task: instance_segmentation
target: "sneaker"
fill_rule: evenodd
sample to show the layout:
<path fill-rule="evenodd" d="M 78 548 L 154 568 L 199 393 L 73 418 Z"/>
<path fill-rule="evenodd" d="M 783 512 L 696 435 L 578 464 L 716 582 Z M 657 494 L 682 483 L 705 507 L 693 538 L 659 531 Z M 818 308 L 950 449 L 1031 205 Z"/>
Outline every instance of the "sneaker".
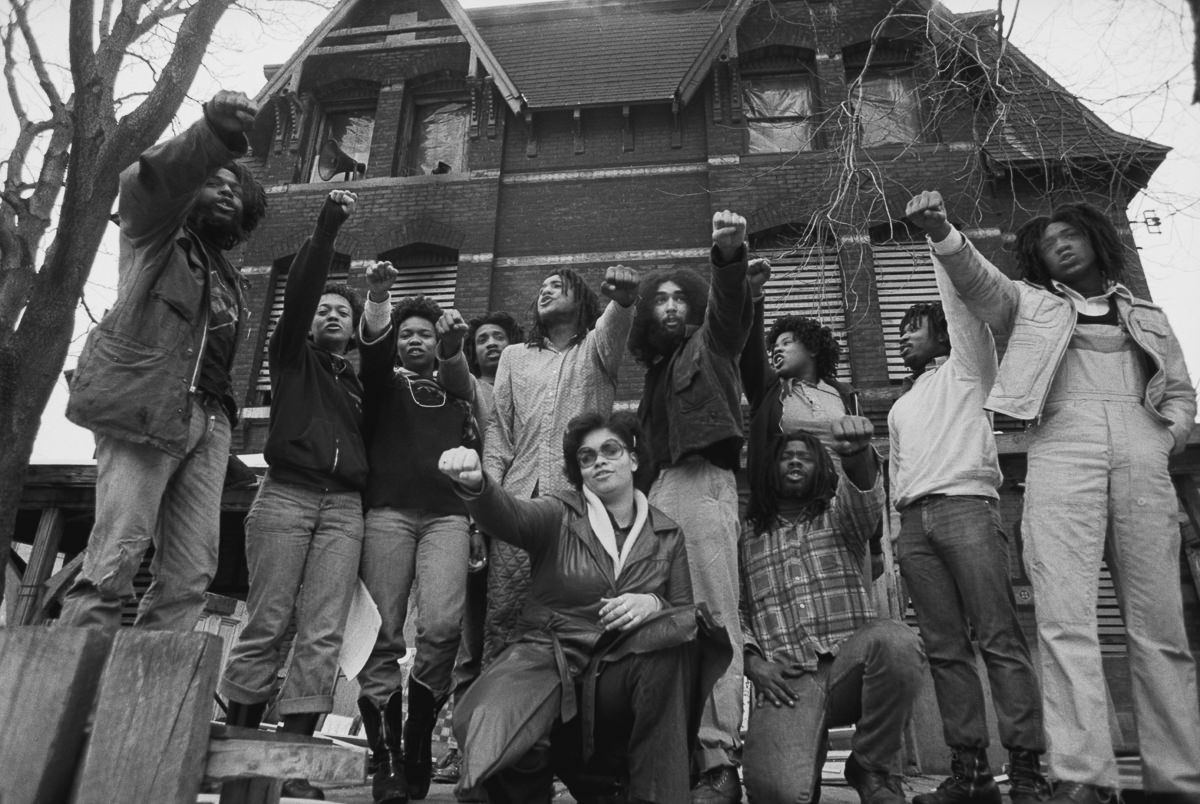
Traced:
<path fill-rule="evenodd" d="M 852 752 L 845 762 L 844 776 L 846 780 L 858 793 L 861 804 L 904 804 L 905 798 L 899 778 L 885 771 L 872 771 L 863 767 Z"/>
<path fill-rule="evenodd" d="M 1076 782 L 1064 781 L 1059 781 L 1054 787 L 1053 795 L 1047 800 L 1047 804 L 1111 804 L 1115 799 L 1112 790 L 1094 785 Z"/>
<path fill-rule="evenodd" d="M 461 755 L 457 747 L 451 747 L 434 766 L 432 777 L 432 782 L 444 784 L 456 784 L 459 780 L 461 773 Z"/>
<path fill-rule="evenodd" d="M 731 766 L 722 766 L 702 773 L 699 779 L 691 791 L 691 804 L 738 804 L 741 800 L 741 788 L 739 778 L 735 768 Z"/>

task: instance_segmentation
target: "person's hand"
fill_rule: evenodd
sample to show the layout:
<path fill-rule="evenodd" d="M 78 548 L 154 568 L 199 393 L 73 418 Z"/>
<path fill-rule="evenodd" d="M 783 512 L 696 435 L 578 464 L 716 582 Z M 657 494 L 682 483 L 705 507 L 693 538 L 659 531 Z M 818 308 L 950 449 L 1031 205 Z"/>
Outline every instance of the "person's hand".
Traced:
<path fill-rule="evenodd" d="M 471 492 L 477 492 L 483 488 L 483 472 L 479 454 L 473 449 L 465 447 L 456 447 L 443 452 L 438 461 L 438 469 L 453 481 Z"/>
<path fill-rule="evenodd" d="M 660 601 L 654 594 L 626 593 L 614 598 L 601 598 L 600 621 L 606 631 L 618 630 L 627 631 L 640 625 L 646 618 L 660 609 Z"/>
<path fill-rule="evenodd" d="M 792 707 L 798 696 L 798 691 L 787 683 L 789 679 L 800 678 L 803 674 L 802 670 L 792 669 L 780 663 L 768 660 L 755 654 L 747 654 L 743 668 L 745 675 L 753 684 L 758 697 L 778 707 L 785 706 Z"/>
<path fill-rule="evenodd" d="M 905 217 L 912 223 L 927 233 L 934 242 L 939 242 L 947 237 L 951 231 L 942 196 L 938 191 L 923 191 L 911 199 L 906 206 Z"/>
<path fill-rule="evenodd" d="M 860 416 L 847 415 L 840 419 L 833 421 L 831 427 L 834 450 L 844 457 L 857 454 L 869 448 L 874 430 L 874 426 L 870 419 Z"/>
<path fill-rule="evenodd" d="M 369 297 L 374 301 L 379 302 L 386 301 L 390 289 L 399 276 L 399 272 L 389 261 L 380 261 L 366 271 L 366 275 Z"/>
<path fill-rule="evenodd" d="M 632 269 L 622 265 L 615 265 L 607 268 L 601 288 L 601 293 L 622 307 L 628 307 L 636 301 L 639 281 L 637 273 Z"/>
<path fill-rule="evenodd" d="M 455 309 L 446 309 L 435 324 L 435 328 L 439 343 L 439 354 L 450 356 L 457 354 L 461 348 L 464 339 L 469 327 L 461 314 Z"/>
<path fill-rule="evenodd" d="M 771 278 L 771 264 L 768 258 L 755 258 L 748 261 L 747 278 L 750 288 L 752 300 L 757 300 L 763 296 L 765 283 Z"/>
<path fill-rule="evenodd" d="M 253 127 L 254 120 L 258 112 L 258 106 L 245 93 L 225 90 L 220 90 L 204 106 L 206 120 L 213 129 L 222 134 L 232 134 L 250 131 Z"/>
<path fill-rule="evenodd" d="M 353 192 L 342 190 L 333 190 L 327 196 L 321 211 L 320 216 L 324 224 L 329 228 L 336 230 L 352 215 L 356 206 L 357 198 Z"/>
<path fill-rule="evenodd" d="M 714 214 L 712 219 L 713 235 L 713 242 L 721 258 L 722 263 L 729 263 L 736 257 L 745 240 L 746 228 L 746 221 L 744 217 L 728 210 L 723 210 Z"/>

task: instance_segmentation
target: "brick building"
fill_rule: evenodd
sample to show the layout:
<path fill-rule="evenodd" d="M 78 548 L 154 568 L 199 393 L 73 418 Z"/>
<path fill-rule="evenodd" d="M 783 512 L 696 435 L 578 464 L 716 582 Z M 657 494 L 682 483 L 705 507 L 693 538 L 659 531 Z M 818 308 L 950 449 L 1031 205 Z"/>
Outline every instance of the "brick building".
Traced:
<path fill-rule="evenodd" d="M 234 376 L 244 415 L 233 439 L 236 453 L 260 453 L 266 437 L 269 392 L 265 347 L 290 263 L 331 185 L 356 191 L 360 208 L 341 234 L 336 271 L 363 288 L 365 267 L 387 258 L 403 271 L 396 294 L 426 293 L 470 315 L 503 308 L 525 318 L 539 282 L 557 266 L 570 266 L 598 284 L 606 266 L 622 263 L 643 271 L 666 264 L 706 267 L 711 213 L 728 207 L 747 216 L 754 250 L 774 258 L 767 317 L 799 311 L 833 326 L 844 346 L 841 374 L 858 388 L 886 446 L 885 417 L 905 374 L 896 346 L 898 321 L 910 303 L 937 298 L 927 247 L 899 220 L 912 193 L 936 187 L 947 196 L 951 217 L 999 267 L 1013 267 L 1007 248 L 1018 225 L 1063 200 L 1086 198 L 1108 209 L 1129 249 L 1130 286 L 1149 296 L 1124 210 L 1164 159 L 1168 148 L 1113 131 L 1001 36 L 994 14 L 955 15 L 933 0 L 576 0 L 466 11 L 454 0 L 342 0 L 286 64 L 269 67 L 249 162 L 269 190 L 270 215 L 240 255 L 252 318 Z M 1024 442 L 1017 423 L 1000 421 L 1005 526 L 1018 538 Z M 228 498 L 218 591 L 244 591 L 240 521 L 246 500 Z M 1104 630 L 1119 688 L 1123 638 L 1110 590 Z M 629 404 L 639 397 L 642 371 L 628 359 L 618 397 Z M 934 733 L 924 767 L 936 768 L 941 756 L 931 696 L 920 728 Z M 1028 587 L 1016 559 L 1012 570 L 1031 625 Z M 904 609 L 894 582 L 879 587 L 894 614 Z M 1128 732 L 1127 696 L 1116 692 L 1119 727 Z"/>

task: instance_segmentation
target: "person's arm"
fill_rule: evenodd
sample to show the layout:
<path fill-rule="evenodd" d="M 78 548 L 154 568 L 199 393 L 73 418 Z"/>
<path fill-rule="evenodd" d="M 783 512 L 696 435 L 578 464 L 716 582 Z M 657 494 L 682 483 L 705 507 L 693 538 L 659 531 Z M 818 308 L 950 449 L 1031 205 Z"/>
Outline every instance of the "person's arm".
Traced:
<path fill-rule="evenodd" d="M 515 453 L 513 430 L 515 413 L 512 385 L 511 365 L 512 355 L 516 350 L 526 348 L 518 345 L 502 351 L 493 386 L 493 409 L 487 424 L 484 439 L 483 463 L 486 473 L 504 486 Z"/>
<path fill-rule="evenodd" d="M 523 500 L 515 498 L 484 473 L 479 455 L 475 450 L 467 447 L 456 447 L 441 453 L 437 468 L 454 482 L 456 491 L 463 500 L 470 515 L 479 528 L 491 538 L 497 538 L 535 555 L 558 538 L 564 512 L 563 504 L 551 497 Z"/>
<path fill-rule="evenodd" d="M 438 338 L 436 353 L 438 362 L 438 383 L 449 393 L 471 403 L 474 411 L 475 391 L 468 365 L 462 349 L 463 338 L 468 330 L 468 325 L 456 309 L 446 309 L 442 314 L 435 326 Z"/>
<path fill-rule="evenodd" d="M 995 340 L 990 329 L 982 319 L 972 314 L 951 282 L 942 264 L 935 259 L 934 264 L 935 276 L 946 319 L 951 348 L 950 359 L 956 362 L 959 373 L 964 379 L 977 383 L 985 396 L 989 393 L 996 377 L 998 362 Z"/>
<path fill-rule="evenodd" d="M 789 679 L 798 678 L 802 673 L 766 657 L 754 633 L 751 598 L 752 587 L 739 546 L 739 582 L 741 586 L 739 605 L 739 614 L 743 640 L 743 656 L 745 677 L 750 680 L 757 695 L 774 706 L 793 706 L 799 692 L 789 683 Z M 745 539 L 748 534 L 742 534 Z"/>
<path fill-rule="evenodd" d="M 730 359 L 738 359 L 748 339 L 753 317 L 753 310 L 750 302 L 747 278 L 748 256 L 745 241 L 746 221 L 741 215 L 725 210 L 714 214 L 709 296 L 702 330 L 706 345 L 713 352 Z"/>
<path fill-rule="evenodd" d="M 601 295 L 610 300 L 587 338 L 606 377 L 615 385 L 636 311 L 638 280 L 636 272 L 622 265 L 607 267 L 605 278 L 601 286 Z"/>
<path fill-rule="evenodd" d="M 753 316 L 750 330 L 739 360 L 739 368 L 744 392 L 752 410 L 756 410 L 762 403 L 767 390 L 774 382 L 776 375 L 768 360 L 765 342 L 765 303 L 764 286 L 770 275 L 770 261 L 763 259 L 754 259 L 749 262 L 747 272 L 751 299 L 753 306 Z"/>
<path fill-rule="evenodd" d="M 391 329 L 391 305 L 388 291 L 400 273 L 389 262 L 378 262 L 366 271 L 368 293 L 359 327 L 360 372 L 365 385 L 380 382 L 392 374 L 396 356 L 396 344 Z"/>
<path fill-rule="evenodd" d="M 334 245 L 339 229 L 352 213 L 356 203 L 356 196 L 349 191 L 333 190 L 324 200 L 312 236 L 300 249 L 288 272 L 285 288 L 283 309 L 270 342 L 270 360 L 277 365 L 291 363 L 302 355 L 328 276 L 334 253 Z"/>
<path fill-rule="evenodd" d="M 1166 329 L 1164 356 L 1164 368 L 1165 386 L 1163 400 L 1160 406 L 1161 414 L 1171 420 L 1170 430 L 1174 440 L 1173 454 L 1179 454 L 1184 450 L 1195 420 L 1197 410 L 1196 391 L 1190 378 L 1180 343 L 1164 314 L 1162 321 Z"/>
<path fill-rule="evenodd" d="M 1019 294 L 1016 284 L 980 254 L 970 241 L 949 223 L 942 197 L 937 191 L 924 191 L 908 202 L 905 215 L 912 223 L 925 231 L 931 244 L 934 261 L 944 268 L 947 276 L 969 311 L 990 327 L 994 333 L 1004 334 L 1010 331 L 1018 308 Z"/>
<path fill-rule="evenodd" d="M 662 597 L 664 605 L 671 607 L 676 607 L 694 604 L 694 594 L 687 557 L 685 539 L 681 532 L 672 552 L 671 560 L 666 588 Z"/>
<path fill-rule="evenodd" d="M 249 145 L 244 133 L 251 126 L 258 107 L 244 93 L 221 90 L 205 105 L 204 117 L 176 136 L 145 150 L 136 163 L 123 170 L 120 179 L 118 214 L 123 233 L 133 241 L 151 235 L 165 227 L 176 228 L 184 221 L 198 191 L 215 171 L 246 152 Z"/>
<path fill-rule="evenodd" d="M 835 450 L 840 455 L 842 472 L 835 497 L 836 502 L 831 508 L 834 527 L 855 551 L 865 551 L 881 520 L 883 508 L 882 474 L 879 470 L 879 457 L 871 442 L 873 424 L 865 417 L 847 416 L 831 424 Z"/>

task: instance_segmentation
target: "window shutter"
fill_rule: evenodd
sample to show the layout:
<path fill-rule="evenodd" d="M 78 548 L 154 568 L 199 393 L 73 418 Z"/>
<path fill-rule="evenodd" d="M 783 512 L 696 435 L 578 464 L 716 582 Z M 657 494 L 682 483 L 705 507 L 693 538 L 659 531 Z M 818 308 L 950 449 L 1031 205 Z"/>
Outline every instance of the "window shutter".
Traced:
<path fill-rule="evenodd" d="M 927 244 L 921 243 L 901 243 L 891 242 L 872 245 L 889 380 L 902 380 L 910 375 L 900 356 L 898 327 L 907 310 L 915 303 L 940 301 L 932 261 Z"/>
<path fill-rule="evenodd" d="M 270 305 L 266 327 L 266 335 L 263 340 L 262 353 L 254 388 L 256 391 L 270 392 L 269 358 L 268 354 L 270 337 L 273 333 L 283 309 L 286 282 L 291 262 L 290 257 L 287 261 L 287 267 L 277 272 L 271 292 Z M 349 255 L 335 254 L 327 282 L 332 283 L 346 283 L 348 279 L 349 265 Z"/>
<path fill-rule="evenodd" d="M 759 252 L 761 256 L 769 257 L 772 264 L 772 275 L 765 287 L 764 334 L 769 331 L 775 320 L 781 316 L 800 315 L 814 319 L 831 329 L 840 347 L 840 360 L 836 375 L 837 379 L 848 382 L 850 377 L 850 355 L 845 336 L 845 309 L 841 270 L 836 247 L 801 251 L 771 252 Z"/>

